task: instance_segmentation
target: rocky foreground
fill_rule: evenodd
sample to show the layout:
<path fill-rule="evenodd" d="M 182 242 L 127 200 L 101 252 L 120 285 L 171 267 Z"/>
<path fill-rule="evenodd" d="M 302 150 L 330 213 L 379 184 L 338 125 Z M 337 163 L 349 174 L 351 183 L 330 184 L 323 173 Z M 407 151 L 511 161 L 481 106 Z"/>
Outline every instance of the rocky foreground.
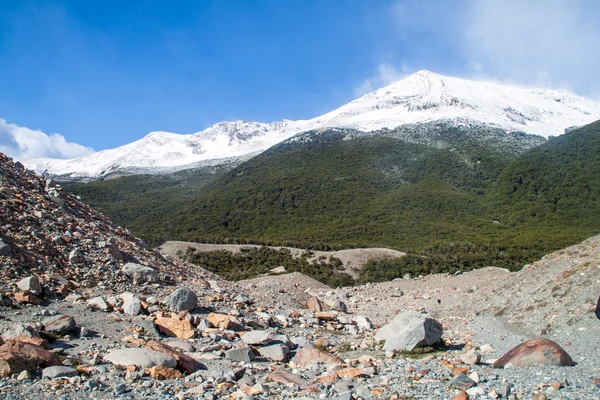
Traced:
<path fill-rule="evenodd" d="M 36 398 L 256 399 L 287 398 L 354 399 L 466 399 L 470 398 L 543 399 L 549 398 L 582 399 L 600 398 L 600 323 L 593 314 L 595 300 L 600 293 L 600 238 L 593 238 L 577 246 L 549 255 L 518 273 L 489 268 L 455 276 L 439 275 L 334 290 L 301 274 L 270 276 L 233 284 L 183 262 L 160 255 L 89 207 L 0 154 L 0 394 L 7 399 Z"/>

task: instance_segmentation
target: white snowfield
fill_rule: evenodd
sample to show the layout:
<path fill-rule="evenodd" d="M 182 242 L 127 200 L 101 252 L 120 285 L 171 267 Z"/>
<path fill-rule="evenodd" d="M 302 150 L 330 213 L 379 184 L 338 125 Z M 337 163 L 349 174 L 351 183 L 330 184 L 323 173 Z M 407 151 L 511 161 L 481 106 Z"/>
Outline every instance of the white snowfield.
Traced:
<path fill-rule="evenodd" d="M 269 123 L 239 121 L 218 123 L 202 131 L 192 134 L 178 134 L 166 132 L 153 132 L 139 140 L 120 147 L 69 160 L 38 158 L 25 161 L 25 166 L 39 173 L 46 172 L 52 175 L 69 175 L 73 177 L 97 177 L 128 168 L 152 170 L 168 169 L 172 171 L 205 161 L 237 157 L 260 152 L 300 132 L 325 128 L 341 127 L 367 131 L 373 131 L 407 124 L 440 120 L 469 120 L 513 131 L 518 131 L 547 137 L 561 135 L 566 128 L 583 125 L 600 119 L 600 104 L 562 90 L 556 90 L 511 86 L 444 76 L 423 70 L 369 94 L 363 96 L 333 111 L 313 119 L 295 121 L 285 120 Z"/>

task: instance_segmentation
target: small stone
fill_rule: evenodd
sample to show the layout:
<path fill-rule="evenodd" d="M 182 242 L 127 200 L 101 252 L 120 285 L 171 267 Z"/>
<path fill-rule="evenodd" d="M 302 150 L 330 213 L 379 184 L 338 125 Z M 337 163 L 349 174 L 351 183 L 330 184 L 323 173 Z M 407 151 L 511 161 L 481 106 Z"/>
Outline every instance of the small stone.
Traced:
<path fill-rule="evenodd" d="M 481 387 L 472 387 L 465 391 L 470 396 L 476 397 L 483 396 L 486 394 L 485 389 Z"/>
<path fill-rule="evenodd" d="M 307 301 L 306 305 L 308 309 L 314 312 L 319 312 L 326 311 L 328 308 L 321 300 L 316 297 L 312 297 Z"/>
<path fill-rule="evenodd" d="M 226 358 L 232 360 L 232 361 L 250 363 L 255 357 L 253 351 L 248 347 L 241 347 L 228 350 L 225 353 Z"/>
<path fill-rule="evenodd" d="M 547 400 L 547 396 L 543 393 L 541 392 L 539 392 L 533 395 L 532 400 Z"/>
<path fill-rule="evenodd" d="M 476 350 L 471 350 L 461 355 L 460 358 L 465 364 L 472 365 L 479 363 L 480 359 L 479 353 L 478 355 L 475 351 Z"/>
<path fill-rule="evenodd" d="M 337 356 L 333 354 L 314 348 L 308 347 L 303 347 L 298 351 L 297 351 L 293 361 L 300 366 L 305 367 L 313 363 L 332 364 L 336 365 L 339 364 L 343 364 L 343 360 Z"/>
<path fill-rule="evenodd" d="M 193 338 L 196 332 L 189 321 L 185 319 L 181 320 L 173 318 L 157 318 L 154 322 L 158 329 L 161 333 L 167 336 L 182 338 L 186 339 Z"/>
<path fill-rule="evenodd" d="M 92 309 L 106 312 L 107 311 L 109 310 L 109 307 L 105 300 L 100 296 L 89 299 L 87 302 L 87 306 Z"/>
<path fill-rule="evenodd" d="M 246 344 L 253 345 L 263 344 L 271 340 L 271 333 L 267 331 L 261 330 L 251 331 L 246 333 L 241 337 L 242 341 Z"/>
<path fill-rule="evenodd" d="M 492 388 L 488 394 L 487 394 L 489 398 L 494 399 L 496 399 L 500 397 L 500 396 L 496 390 L 495 388 Z"/>
<path fill-rule="evenodd" d="M 266 377 L 266 380 L 290 386 L 298 385 L 299 386 L 303 386 L 309 383 L 298 375 L 291 372 L 281 367 L 278 368 Z"/>
<path fill-rule="evenodd" d="M 10 256 L 12 253 L 11 247 L 7 244 L 4 241 L 0 240 L 0 256 Z"/>
<path fill-rule="evenodd" d="M 42 289 L 39 278 L 35 276 L 30 276 L 22 279 L 17 283 L 17 287 L 23 291 L 28 291 L 36 295 L 40 295 L 42 293 Z"/>
<path fill-rule="evenodd" d="M 142 283 L 147 282 L 157 282 L 158 280 L 157 273 L 155 269 L 149 267 L 134 263 L 128 263 L 123 266 L 122 270 L 125 274 L 136 282 Z"/>
<path fill-rule="evenodd" d="M 26 370 L 24 370 L 18 375 L 17 380 L 20 381 L 32 379 L 32 376 L 30 372 Z"/>
<path fill-rule="evenodd" d="M 77 326 L 75 321 L 72 316 L 66 315 L 58 315 L 51 317 L 44 320 L 42 322 L 43 327 L 46 332 L 57 335 L 65 335 L 76 330 Z"/>
<path fill-rule="evenodd" d="M 131 293 L 127 292 L 120 296 L 123 300 L 123 304 L 122 306 L 124 313 L 129 315 L 136 316 L 141 312 L 141 305 L 142 307 L 141 300 L 137 297 Z"/>
<path fill-rule="evenodd" d="M 261 356 L 272 361 L 284 361 L 288 357 L 289 353 L 289 349 L 286 345 L 280 344 L 275 344 L 273 345 L 259 348 L 258 351 Z"/>
<path fill-rule="evenodd" d="M 154 366 L 147 370 L 150 376 L 157 380 L 174 379 L 179 379 L 183 378 L 183 374 L 176 369 L 162 366 Z"/>
<path fill-rule="evenodd" d="M 116 383 L 115 382 L 114 390 L 115 391 L 113 391 L 116 396 L 120 396 L 122 394 L 126 393 L 128 390 L 127 386 L 123 383 L 120 382 Z"/>
<path fill-rule="evenodd" d="M 452 386 L 459 390 L 465 391 L 476 385 L 476 383 L 466 375 L 457 375 L 452 382 Z"/>
<path fill-rule="evenodd" d="M 182 288 L 178 288 L 173 292 L 165 299 L 165 303 L 170 311 L 174 312 L 189 311 L 193 310 L 197 304 L 197 295 L 191 290 L 187 288 L 183 287 Z"/>
<path fill-rule="evenodd" d="M 52 366 L 43 369 L 42 374 L 42 378 L 56 379 L 57 378 L 74 377 L 79 375 L 77 370 L 71 367 L 65 366 Z"/>
<path fill-rule="evenodd" d="M 104 356 L 104 359 L 116 365 L 124 365 L 122 366 L 134 365 L 141 368 L 150 368 L 159 365 L 171 368 L 175 368 L 177 366 L 177 362 L 175 358 L 166 354 L 152 350 L 141 348 L 127 348 L 123 349 L 115 350 Z"/>
<path fill-rule="evenodd" d="M 550 386 L 551 388 L 557 391 L 561 389 L 563 387 L 562 383 L 558 381 L 555 381 L 550 384 Z"/>
<path fill-rule="evenodd" d="M 14 298 L 17 302 L 38 305 L 42 304 L 42 300 L 34 294 L 30 292 L 19 292 L 14 294 Z"/>
<path fill-rule="evenodd" d="M 452 400 L 469 400 L 469 395 L 465 392 L 463 391 L 453 397 Z"/>
<path fill-rule="evenodd" d="M 470 374 L 467 376 L 471 379 L 476 383 L 480 383 L 480 377 L 477 371 L 475 371 Z"/>

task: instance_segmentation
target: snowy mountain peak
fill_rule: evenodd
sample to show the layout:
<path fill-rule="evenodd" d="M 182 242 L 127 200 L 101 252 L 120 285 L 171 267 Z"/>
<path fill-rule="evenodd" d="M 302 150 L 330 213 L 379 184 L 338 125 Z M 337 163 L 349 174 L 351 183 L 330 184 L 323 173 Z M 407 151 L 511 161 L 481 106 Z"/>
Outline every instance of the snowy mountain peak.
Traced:
<path fill-rule="evenodd" d="M 600 119 L 600 104 L 561 90 L 519 87 L 445 76 L 426 70 L 421 70 L 387 86 L 367 94 L 324 115 L 308 120 L 291 121 L 286 119 L 270 123 L 239 121 L 217 123 L 197 133 L 185 135 L 159 131 L 151 133 L 139 140 L 112 150 L 106 150 L 73 160 L 35 159 L 24 162 L 27 167 L 54 175 L 69 175 L 73 177 L 96 177 L 124 170 L 134 169 L 157 172 L 164 170 L 182 169 L 204 161 L 246 156 L 260 152 L 300 132 L 333 127 L 350 128 L 365 131 L 373 131 L 407 124 L 440 120 L 459 121 L 470 121 L 489 125 L 511 131 L 518 131 L 546 136 L 562 134 L 566 128 L 583 125 Z"/>

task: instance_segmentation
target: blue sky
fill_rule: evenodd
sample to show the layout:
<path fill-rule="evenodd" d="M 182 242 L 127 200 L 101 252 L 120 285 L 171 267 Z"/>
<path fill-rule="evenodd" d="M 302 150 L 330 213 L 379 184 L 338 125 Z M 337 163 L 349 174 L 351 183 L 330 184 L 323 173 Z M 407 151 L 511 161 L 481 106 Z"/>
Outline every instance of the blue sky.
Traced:
<path fill-rule="evenodd" d="M 129 143 L 155 130 L 192 134 L 222 120 L 254 120 L 266 122 L 314 117 L 417 70 L 428 69 L 442 74 L 523 84 L 563 87 L 585 96 L 597 98 L 600 93 L 600 79 L 596 71 L 600 63 L 600 28 L 595 19 L 600 9 L 597 1 L 438 0 L 342 1 L 314 0 L 133 1 L 91 0 L 20 1 L 0 0 L 0 150 L 14 157 L 50 156 L 68 158 Z"/>

